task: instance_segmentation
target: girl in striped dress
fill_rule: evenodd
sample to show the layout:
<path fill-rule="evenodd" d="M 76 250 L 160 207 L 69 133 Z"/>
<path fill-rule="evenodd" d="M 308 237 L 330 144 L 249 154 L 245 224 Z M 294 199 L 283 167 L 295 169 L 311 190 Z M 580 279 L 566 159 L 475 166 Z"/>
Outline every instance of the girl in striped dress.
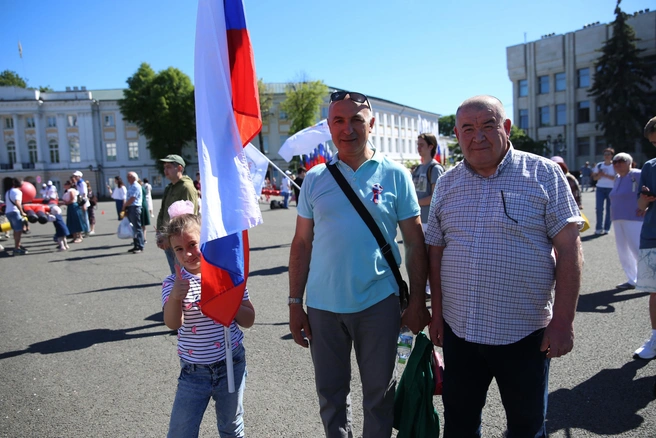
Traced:
<path fill-rule="evenodd" d="M 180 359 L 181 371 L 169 426 L 168 437 L 185 437 L 198 436 L 200 425 L 210 397 L 215 400 L 218 431 L 222 437 L 244 437 L 243 410 L 243 396 L 247 372 L 243 342 L 244 335 L 239 326 L 247 328 L 254 324 L 255 312 L 246 289 L 242 303 L 230 327 L 235 383 L 235 393 L 229 393 L 226 374 L 224 334 L 223 326 L 202 314 L 199 307 L 201 286 L 200 218 L 179 207 L 186 201 L 179 201 L 170 206 L 169 213 L 172 218 L 167 227 L 167 236 L 177 259 L 176 274 L 167 277 L 163 282 L 162 295 L 164 322 L 170 328 L 178 331 L 178 355 Z M 176 215 L 175 209 L 182 210 L 183 214 Z"/>

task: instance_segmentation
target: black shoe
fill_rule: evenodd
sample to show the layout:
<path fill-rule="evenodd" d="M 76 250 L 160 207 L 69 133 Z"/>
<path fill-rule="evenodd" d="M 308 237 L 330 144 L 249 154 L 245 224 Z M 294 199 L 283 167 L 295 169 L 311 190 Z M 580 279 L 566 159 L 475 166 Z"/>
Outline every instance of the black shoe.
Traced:
<path fill-rule="evenodd" d="M 127 251 L 129 253 L 134 253 L 137 249 L 138 248 L 132 248 Z"/>
<path fill-rule="evenodd" d="M 635 289 L 636 287 L 636 286 L 628 282 L 624 282 L 626 283 L 618 284 L 616 287 L 616 289 L 625 290 L 631 289 Z"/>

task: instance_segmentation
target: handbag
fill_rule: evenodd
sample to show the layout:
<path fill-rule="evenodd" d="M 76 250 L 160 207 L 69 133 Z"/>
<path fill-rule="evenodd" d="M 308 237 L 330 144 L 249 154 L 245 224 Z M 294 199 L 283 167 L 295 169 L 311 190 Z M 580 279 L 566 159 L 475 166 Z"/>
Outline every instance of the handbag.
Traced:
<path fill-rule="evenodd" d="M 385 259 L 390 267 L 398 284 L 399 290 L 399 297 L 401 313 L 407 308 L 409 300 L 409 291 L 407 283 L 403 279 L 398 266 L 394 258 L 391 245 L 386 240 L 373 218 L 360 199 L 350 186 L 335 164 L 328 164 L 326 166 L 344 193 L 370 230 L 377 242 Z"/>
<path fill-rule="evenodd" d="M 118 239 L 133 239 L 134 235 L 132 225 L 127 217 L 124 217 L 119 223 L 117 234 Z"/>

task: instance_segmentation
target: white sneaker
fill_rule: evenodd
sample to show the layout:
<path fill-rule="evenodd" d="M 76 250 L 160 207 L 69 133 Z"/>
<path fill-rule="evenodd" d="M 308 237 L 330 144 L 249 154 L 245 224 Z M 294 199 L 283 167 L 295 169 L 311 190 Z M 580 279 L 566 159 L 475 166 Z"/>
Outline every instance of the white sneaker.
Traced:
<path fill-rule="evenodd" d="M 643 359 L 648 360 L 652 359 L 656 357 L 656 337 L 652 337 L 646 341 L 641 347 L 634 352 L 634 358 L 638 359 Z"/>

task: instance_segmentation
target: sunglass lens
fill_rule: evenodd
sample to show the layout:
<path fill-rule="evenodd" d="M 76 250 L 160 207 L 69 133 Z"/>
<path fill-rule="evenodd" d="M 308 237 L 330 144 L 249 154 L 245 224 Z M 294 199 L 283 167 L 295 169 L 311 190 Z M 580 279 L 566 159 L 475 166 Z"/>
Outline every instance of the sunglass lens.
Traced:
<path fill-rule="evenodd" d="M 343 91 L 336 91 L 331 94 L 330 99 L 331 102 L 339 101 L 343 100 L 348 93 L 349 92 Z"/>
<path fill-rule="evenodd" d="M 357 103 L 363 103 L 367 102 L 367 98 L 364 94 L 356 92 L 342 91 L 335 91 L 330 96 L 330 102 L 334 102 L 343 100 L 348 95 L 350 99 Z"/>

